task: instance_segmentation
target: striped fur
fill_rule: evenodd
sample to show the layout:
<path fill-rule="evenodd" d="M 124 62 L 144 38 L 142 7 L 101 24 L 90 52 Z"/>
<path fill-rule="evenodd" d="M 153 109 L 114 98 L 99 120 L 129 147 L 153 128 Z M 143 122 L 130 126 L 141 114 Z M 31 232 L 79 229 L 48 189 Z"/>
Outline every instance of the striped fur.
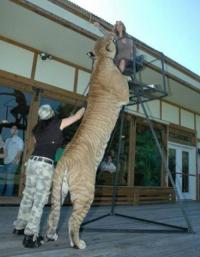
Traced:
<path fill-rule="evenodd" d="M 116 123 L 122 105 L 128 103 L 129 97 L 128 86 L 126 78 L 122 75 L 113 63 L 113 59 L 116 51 L 113 41 L 113 35 L 110 34 L 105 37 L 97 40 L 94 50 L 96 57 L 95 63 L 90 81 L 90 85 L 87 108 L 82 121 L 75 135 L 68 146 L 65 150 L 63 155 L 57 166 L 53 182 L 52 201 L 52 207 L 48 221 L 48 226 L 47 237 L 53 239 L 57 239 L 56 230 L 60 214 L 61 202 L 63 202 L 69 188 L 73 210 L 69 220 L 69 230 L 70 244 L 80 249 L 84 249 L 86 245 L 84 241 L 80 240 L 79 235 L 80 226 L 88 212 L 93 201 L 94 197 L 96 170 L 102 158 L 112 131 Z M 62 188 L 65 192 L 61 193 Z"/>

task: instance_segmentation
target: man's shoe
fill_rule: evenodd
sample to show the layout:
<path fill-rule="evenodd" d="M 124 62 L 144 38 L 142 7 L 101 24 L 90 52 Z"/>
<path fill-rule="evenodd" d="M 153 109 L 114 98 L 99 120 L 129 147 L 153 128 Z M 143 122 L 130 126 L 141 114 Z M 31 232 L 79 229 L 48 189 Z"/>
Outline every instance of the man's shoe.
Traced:
<path fill-rule="evenodd" d="M 41 236 L 36 237 L 35 241 L 34 239 L 34 235 L 25 235 L 24 239 L 23 240 L 23 246 L 27 248 L 35 248 L 40 247 L 43 243 L 44 245 L 44 238 Z"/>
<path fill-rule="evenodd" d="M 24 229 L 15 229 L 17 228 L 13 229 L 13 234 L 20 235 L 24 235 Z"/>

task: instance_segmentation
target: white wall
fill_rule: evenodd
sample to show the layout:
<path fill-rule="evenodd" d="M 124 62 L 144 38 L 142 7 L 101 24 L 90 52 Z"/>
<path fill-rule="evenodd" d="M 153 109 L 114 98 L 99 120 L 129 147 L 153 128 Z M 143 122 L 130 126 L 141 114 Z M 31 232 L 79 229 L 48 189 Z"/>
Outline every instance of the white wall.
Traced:
<path fill-rule="evenodd" d="M 137 105 L 136 104 L 134 105 L 126 106 L 126 109 L 125 110 L 130 113 L 133 113 L 137 115 Z"/>
<path fill-rule="evenodd" d="M 0 41 L 0 70 L 8 71 L 9 72 L 20 75 L 24 77 L 30 78 L 32 69 L 33 57 L 34 56 L 33 52 L 26 50 L 22 48 L 6 42 L 1 40 Z"/>
<path fill-rule="evenodd" d="M 69 91 L 73 91 L 74 89 L 75 68 L 72 67 L 54 60 L 50 60 L 48 59 L 44 61 L 38 56 L 35 75 L 35 80 L 43 82 Z"/>
<path fill-rule="evenodd" d="M 160 119 L 160 102 L 159 100 L 155 100 L 153 101 L 149 101 L 151 102 L 144 103 L 146 110 L 149 116 L 155 118 Z M 139 112 L 143 114 L 144 114 L 141 104 L 139 107 Z"/>
<path fill-rule="evenodd" d="M 200 115 L 196 115 L 196 126 L 197 134 L 197 138 L 199 138 L 200 140 Z M 200 146 L 200 143 L 199 144 Z M 199 148 L 200 148 L 200 147 L 199 146 Z"/>
<path fill-rule="evenodd" d="M 162 102 L 162 119 L 166 121 L 171 122 L 178 125 L 179 123 L 179 108 L 164 102 Z"/>
<path fill-rule="evenodd" d="M 181 109 L 181 124 L 179 125 L 192 129 L 194 129 L 194 114 L 188 111 Z"/>
<path fill-rule="evenodd" d="M 87 72 L 80 70 L 78 72 L 77 90 L 75 91 L 79 94 L 83 94 L 86 95 L 88 91 L 89 88 L 88 85 L 90 78 L 91 74 Z"/>

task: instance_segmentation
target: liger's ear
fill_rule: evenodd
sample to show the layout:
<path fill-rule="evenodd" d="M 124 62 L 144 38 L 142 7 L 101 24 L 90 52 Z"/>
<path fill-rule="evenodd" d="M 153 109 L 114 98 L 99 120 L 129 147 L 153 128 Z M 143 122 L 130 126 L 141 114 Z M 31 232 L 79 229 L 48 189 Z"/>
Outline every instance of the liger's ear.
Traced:
<path fill-rule="evenodd" d="M 105 50 L 106 48 L 106 51 L 111 52 L 113 51 L 113 49 L 112 45 L 113 41 L 112 40 L 108 40 L 110 41 L 106 44 Z"/>

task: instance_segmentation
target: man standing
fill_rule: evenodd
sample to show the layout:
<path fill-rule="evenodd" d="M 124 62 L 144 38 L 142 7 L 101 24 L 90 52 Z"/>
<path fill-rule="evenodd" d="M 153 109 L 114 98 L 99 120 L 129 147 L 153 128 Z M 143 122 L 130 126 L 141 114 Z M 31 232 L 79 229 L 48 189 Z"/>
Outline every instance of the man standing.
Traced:
<path fill-rule="evenodd" d="M 6 196 L 13 196 L 14 186 L 14 180 L 18 165 L 19 165 L 21 154 L 23 150 L 23 141 L 18 135 L 18 130 L 17 126 L 12 126 L 11 131 L 10 129 L 11 137 L 6 140 L 4 148 L 5 154 L 4 162 L 5 182 L 4 186 L 6 186 L 6 190 L 4 194 Z"/>
<path fill-rule="evenodd" d="M 62 145 L 63 139 L 63 129 L 81 119 L 85 111 L 85 107 L 78 110 L 74 115 L 61 119 L 56 116 L 54 111 L 49 104 L 41 105 L 38 112 L 39 119 L 37 124 L 33 129 L 33 136 L 35 140 L 35 148 L 26 165 L 26 181 L 22 201 L 21 201 L 17 219 L 14 223 L 14 234 L 19 235 L 24 234 L 23 245 L 28 248 L 40 247 L 44 242 L 43 237 L 39 236 L 40 230 L 40 223 L 44 207 L 48 200 L 52 183 L 54 171 L 54 158 L 56 149 Z"/>

